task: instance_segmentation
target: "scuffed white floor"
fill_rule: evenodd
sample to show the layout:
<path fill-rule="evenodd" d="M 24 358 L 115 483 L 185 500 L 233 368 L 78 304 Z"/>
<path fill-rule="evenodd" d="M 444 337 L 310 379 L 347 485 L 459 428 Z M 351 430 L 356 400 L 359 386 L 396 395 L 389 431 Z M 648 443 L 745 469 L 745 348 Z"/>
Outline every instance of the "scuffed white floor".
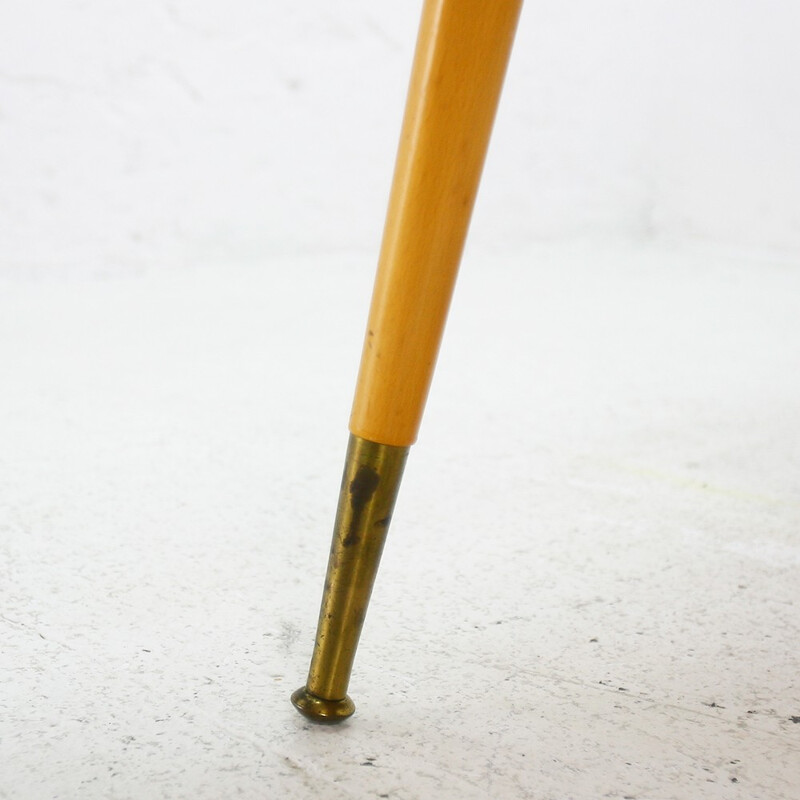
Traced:
<path fill-rule="evenodd" d="M 0 667 L 0 796 L 10 798 L 453 798 L 637 798 L 798 798 L 800 783 L 800 264 L 718 254 L 589 246 L 467 255 L 420 441 L 413 449 L 350 687 L 358 712 L 341 728 L 314 728 L 290 708 L 289 693 L 303 682 L 311 650 L 344 449 L 347 418 L 372 279 L 371 256 L 276 257 L 274 263 L 109 275 L 6 274 L 0 285 Z"/>

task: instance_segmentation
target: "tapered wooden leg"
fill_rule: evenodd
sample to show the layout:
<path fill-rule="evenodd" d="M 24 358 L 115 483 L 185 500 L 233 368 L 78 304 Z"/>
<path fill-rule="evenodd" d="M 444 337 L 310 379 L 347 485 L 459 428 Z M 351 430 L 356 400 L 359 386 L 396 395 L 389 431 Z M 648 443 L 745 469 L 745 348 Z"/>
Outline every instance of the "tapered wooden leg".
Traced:
<path fill-rule="evenodd" d="M 428 0 L 424 6 L 382 245 L 350 425 L 351 432 L 368 440 L 407 447 L 416 440 L 476 195 L 522 0 Z"/>
<path fill-rule="evenodd" d="M 379 262 L 350 423 L 350 437 L 315 645 L 307 684 L 292 696 L 300 712 L 316 721 L 335 722 L 350 716 L 354 707 L 346 693 L 352 665 L 409 446 L 416 440 L 433 372 L 521 6 L 521 0 L 425 0 Z"/>

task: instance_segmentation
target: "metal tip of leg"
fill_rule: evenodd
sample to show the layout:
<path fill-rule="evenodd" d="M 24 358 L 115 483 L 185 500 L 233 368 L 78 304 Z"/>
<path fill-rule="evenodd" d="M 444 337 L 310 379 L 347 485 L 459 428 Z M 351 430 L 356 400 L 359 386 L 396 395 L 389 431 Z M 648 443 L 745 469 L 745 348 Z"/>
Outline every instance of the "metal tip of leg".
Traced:
<path fill-rule="evenodd" d="M 333 724 L 341 722 L 350 717 L 354 712 L 355 706 L 352 700 L 347 696 L 339 700 L 330 700 L 313 695 L 305 686 L 292 693 L 291 699 L 294 706 L 303 716 L 316 723 L 325 724 Z"/>

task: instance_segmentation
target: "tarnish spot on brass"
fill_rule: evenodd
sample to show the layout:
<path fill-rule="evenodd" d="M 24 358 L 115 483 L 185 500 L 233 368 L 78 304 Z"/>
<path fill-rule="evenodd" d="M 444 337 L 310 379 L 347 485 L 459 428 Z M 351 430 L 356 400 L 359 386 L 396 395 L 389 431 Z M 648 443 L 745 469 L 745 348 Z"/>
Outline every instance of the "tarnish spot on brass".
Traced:
<path fill-rule="evenodd" d="M 349 486 L 351 514 L 351 518 L 347 533 L 342 542 L 343 546 L 348 547 L 356 545 L 360 540 L 359 532 L 361 527 L 361 519 L 368 503 L 378 487 L 380 480 L 379 475 L 375 469 L 367 465 L 361 464 L 358 469 L 355 476 Z"/>
<path fill-rule="evenodd" d="M 377 521 L 374 524 L 374 526 L 384 528 L 388 528 L 391 521 L 391 515 L 389 515 Z"/>
<path fill-rule="evenodd" d="M 350 484 L 349 490 L 352 498 L 352 504 L 354 508 L 362 508 L 367 503 L 374 493 L 378 486 L 379 482 L 379 476 L 376 470 L 370 466 L 361 464 L 358 469 L 356 475 Z"/>

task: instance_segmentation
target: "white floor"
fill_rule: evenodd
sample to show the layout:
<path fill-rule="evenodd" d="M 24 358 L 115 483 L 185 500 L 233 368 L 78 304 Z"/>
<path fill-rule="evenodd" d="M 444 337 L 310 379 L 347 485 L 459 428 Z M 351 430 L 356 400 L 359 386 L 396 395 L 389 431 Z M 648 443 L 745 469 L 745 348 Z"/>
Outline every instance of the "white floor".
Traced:
<path fill-rule="evenodd" d="M 269 264 L 104 275 L 6 274 L 0 284 L 0 796 L 10 798 L 389 798 L 393 799 L 800 798 L 800 264 L 721 255 L 588 246 L 466 257 L 420 441 L 413 450 L 350 686 L 357 714 L 340 728 L 312 727 L 290 707 L 289 693 L 304 682 L 313 639 L 372 272 L 370 256 L 282 257 Z"/>

